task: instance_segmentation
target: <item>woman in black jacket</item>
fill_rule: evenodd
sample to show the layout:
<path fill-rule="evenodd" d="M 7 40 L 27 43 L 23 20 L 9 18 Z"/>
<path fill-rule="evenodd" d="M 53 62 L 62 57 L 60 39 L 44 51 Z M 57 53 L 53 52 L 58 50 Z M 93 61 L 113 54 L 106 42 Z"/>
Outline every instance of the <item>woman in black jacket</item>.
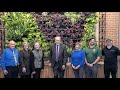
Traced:
<path fill-rule="evenodd" d="M 29 46 L 28 42 L 23 42 L 23 48 L 20 52 L 19 57 L 20 62 L 19 69 L 19 73 L 22 79 L 23 78 L 31 78 L 31 74 L 35 74 L 34 60 L 34 56 L 32 52 L 29 48 Z"/>

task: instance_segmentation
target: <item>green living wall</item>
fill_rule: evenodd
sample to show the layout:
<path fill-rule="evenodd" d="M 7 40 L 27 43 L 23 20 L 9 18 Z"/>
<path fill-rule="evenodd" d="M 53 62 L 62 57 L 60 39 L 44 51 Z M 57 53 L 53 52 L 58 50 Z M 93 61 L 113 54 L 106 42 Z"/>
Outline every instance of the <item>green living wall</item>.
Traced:
<path fill-rule="evenodd" d="M 73 50 L 73 44 L 74 38 L 77 38 L 81 41 L 79 41 L 81 44 L 81 48 L 84 49 L 87 47 L 88 47 L 88 41 L 90 38 L 95 36 L 95 26 L 98 21 L 98 16 L 96 12 L 35 12 L 34 14 L 30 12 L 31 13 L 25 12 L 7 12 L 0 16 L 0 18 L 4 23 L 4 25 L 6 29 L 6 37 L 7 41 L 11 40 L 15 40 L 17 45 L 16 46 L 20 51 L 22 44 L 23 41 L 27 41 L 30 43 L 31 49 L 32 47 L 34 42 L 37 41 L 40 43 L 45 53 L 46 57 L 50 56 L 49 55 L 49 51 L 50 43 L 52 43 L 48 41 L 53 41 L 54 39 L 53 35 L 56 34 L 60 35 L 65 34 L 68 36 L 69 34 L 69 37 L 65 37 L 65 42 L 62 42 L 66 44 L 67 48 L 68 55 L 70 55 L 72 50 Z M 78 35 L 80 37 L 75 37 Z M 62 29 L 62 31 L 59 30 Z M 39 22 L 36 21 L 38 20 Z M 48 36 L 50 35 L 51 37 Z M 64 38 L 63 39 L 64 41 Z"/>

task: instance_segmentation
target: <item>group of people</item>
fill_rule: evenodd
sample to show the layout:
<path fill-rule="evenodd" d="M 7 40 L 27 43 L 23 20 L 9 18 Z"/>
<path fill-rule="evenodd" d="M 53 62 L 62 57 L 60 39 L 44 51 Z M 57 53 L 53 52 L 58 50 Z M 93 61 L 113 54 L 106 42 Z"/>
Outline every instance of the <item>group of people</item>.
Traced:
<path fill-rule="evenodd" d="M 117 63 L 120 58 L 119 55 L 120 57 L 120 51 L 117 47 L 113 46 L 113 41 L 111 39 L 107 39 L 106 41 L 106 45 L 102 50 L 98 47 L 96 46 L 96 42 L 94 38 L 91 38 L 89 41 L 89 47 L 87 49 L 83 50 L 80 49 L 80 44 L 78 43 L 75 44 L 75 50 L 72 52 L 71 57 L 71 64 L 73 68 L 74 72 L 76 78 L 84 78 L 82 77 L 91 78 L 97 78 L 98 68 L 98 63 L 101 58 L 102 57 L 104 61 L 104 74 L 105 78 L 110 78 L 111 75 L 113 77 L 111 78 L 116 78 L 117 71 L 118 67 L 118 63 Z"/>
<path fill-rule="evenodd" d="M 106 42 L 106 46 L 102 50 L 98 47 L 96 46 L 96 42 L 94 38 L 91 38 L 89 41 L 89 47 L 84 50 L 83 51 L 80 47 L 80 43 L 78 42 L 76 42 L 74 49 L 71 54 L 70 61 L 72 67 L 76 78 L 97 78 L 97 76 L 98 64 L 97 64 L 102 56 L 104 57 L 104 70 L 105 78 L 110 78 L 110 75 L 112 75 L 112 78 L 116 78 L 117 68 L 117 56 L 119 56 L 120 54 L 120 52 L 118 48 L 114 46 L 113 47 L 113 42 L 111 39 L 107 39 Z M 15 47 L 15 43 L 14 41 L 10 41 L 9 44 L 9 48 L 5 49 L 2 54 L 1 63 L 1 67 L 2 67 L 5 78 L 18 78 L 18 74 L 19 74 L 21 78 L 31 78 L 31 77 L 33 74 L 33 78 L 40 78 L 41 69 L 42 71 L 44 68 L 44 61 L 43 59 L 44 55 L 39 43 L 37 42 L 34 43 L 34 47 L 33 50 L 30 50 L 28 42 L 23 42 L 22 50 L 18 51 Z M 63 78 L 66 66 L 68 56 L 67 54 L 67 50 L 66 46 L 62 43 L 61 38 L 60 36 L 56 36 L 55 39 L 55 43 L 51 45 L 50 50 L 50 54 L 49 58 L 50 62 L 49 66 L 52 68 L 54 74 L 54 78 Z"/>
<path fill-rule="evenodd" d="M 32 74 L 33 76 L 33 78 L 40 78 L 40 73 L 43 68 L 44 70 L 44 66 L 43 53 L 41 47 L 40 49 L 40 44 L 37 42 L 34 43 L 34 49 L 32 50 L 30 50 L 29 43 L 27 42 L 23 42 L 22 49 L 23 50 L 18 51 L 15 47 L 15 43 L 12 39 L 9 43 L 9 48 L 5 49 L 2 54 L 1 62 L 1 66 L 3 70 L 4 76 L 6 78 L 18 78 L 18 74 L 21 78 L 31 78 Z"/>

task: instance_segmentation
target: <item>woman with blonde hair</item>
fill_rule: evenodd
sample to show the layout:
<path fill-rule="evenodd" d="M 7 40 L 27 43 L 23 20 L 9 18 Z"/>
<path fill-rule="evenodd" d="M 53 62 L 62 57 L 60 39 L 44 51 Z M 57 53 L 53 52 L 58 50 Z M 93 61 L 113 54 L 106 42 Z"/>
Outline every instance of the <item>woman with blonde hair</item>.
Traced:
<path fill-rule="evenodd" d="M 21 78 L 31 78 L 31 74 L 35 74 L 34 61 L 34 56 L 32 52 L 29 48 L 29 43 L 27 42 L 23 42 L 23 47 L 22 45 L 23 48 L 20 52 L 19 61 L 20 59 L 19 71 L 19 75 L 20 73 Z"/>

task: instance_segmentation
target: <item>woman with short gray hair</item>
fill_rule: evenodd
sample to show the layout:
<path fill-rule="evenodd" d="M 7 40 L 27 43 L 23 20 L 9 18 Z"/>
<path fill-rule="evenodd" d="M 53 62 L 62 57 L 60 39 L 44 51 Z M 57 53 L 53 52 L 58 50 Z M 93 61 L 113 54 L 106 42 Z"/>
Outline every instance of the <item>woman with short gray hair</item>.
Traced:
<path fill-rule="evenodd" d="M 33 74 L 33 78 L 40 78 L 41 69 L 44 69 L 44 65 L 43 54 L 42 48 L 41 48 L 39 43 L 37 42 L 35 42 L 34 45 L 34 50 L 32 51 L 34 55 L 34 62 L 35 72 L 37 73 Z"/>

